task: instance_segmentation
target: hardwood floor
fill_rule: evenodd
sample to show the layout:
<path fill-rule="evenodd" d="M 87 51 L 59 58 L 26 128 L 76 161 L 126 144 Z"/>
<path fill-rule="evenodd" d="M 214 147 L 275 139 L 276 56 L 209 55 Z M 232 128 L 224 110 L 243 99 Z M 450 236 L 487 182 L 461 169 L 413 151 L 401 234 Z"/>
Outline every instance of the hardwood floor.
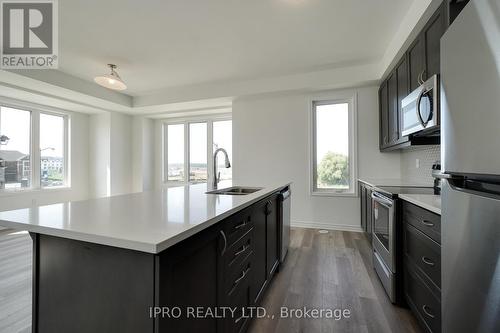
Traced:
<path fill-rule="evenodd" d="M 304 229 L 292 228 L 290 249 L 284 266 L 274 279 L 263 301 L 268 315 L 275 314 L 275 319 L 265 318 L 255 319 L 249 329 L 249 333 L 294 332 L 374 332 L 378 333 L 385 332 L 421 332 L 416 320 L 407 309 L 393 306 L 388 299 L 372 267 L 371 260 L 371 248 L 368 240 L 362 233 L 331 231 L 323 235 L 315 229 Z M 311 308 L 350 309 L 351 315 L 349 319 L 278 319 L 281 307 L 300 308 L 305 307 Z"/>
<path fill-rule="evenodd" d="M 318 230 L 293 228 L 289 253 L 285 264 L 272 283 L 262 303 L 268 314 L 276 314 L 275 319 L 263 318 L 254 320 L 249 329 L 249 333 L 294 332 L 320 333 L 343 332 L 396 332 L 421 332 L 414 318 L 407 309 L 394 306 L 390 303 L 371 265 L 371 249 L 368 241 L 362 233 L 330 231 L 326 234 L 320 234 Z M 31 323 L 31 239 L 28 234 L 0 230 L 0 333 L 29 332 Z M 290 308 L 297 308 L 350 309 L 351 315 L 349 319 L 336 320 L 332 319 L 277 319 L 282 306 Z"/>
<path fill-rule="evenodd" d="M 25 232 L 18 232 L 10 230 L 0 230 L 0 333 L 8 333 L 31 332 L 31 283 L 32 242 L 30 236 Z"/>

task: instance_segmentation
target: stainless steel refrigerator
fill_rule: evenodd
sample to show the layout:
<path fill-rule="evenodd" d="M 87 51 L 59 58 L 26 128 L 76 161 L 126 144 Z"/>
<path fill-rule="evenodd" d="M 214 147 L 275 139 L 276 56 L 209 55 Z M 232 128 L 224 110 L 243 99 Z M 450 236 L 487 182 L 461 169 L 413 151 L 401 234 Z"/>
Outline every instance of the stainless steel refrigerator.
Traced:
<path fill-rule="evenodd" d="M 443 184 L 442 199 L 442 332 L 500 332 L 500 119 L 500 0 L 471 0 L 441 39 L 441 98 L 442 132 L 442 168 L 449 178 Z"/>

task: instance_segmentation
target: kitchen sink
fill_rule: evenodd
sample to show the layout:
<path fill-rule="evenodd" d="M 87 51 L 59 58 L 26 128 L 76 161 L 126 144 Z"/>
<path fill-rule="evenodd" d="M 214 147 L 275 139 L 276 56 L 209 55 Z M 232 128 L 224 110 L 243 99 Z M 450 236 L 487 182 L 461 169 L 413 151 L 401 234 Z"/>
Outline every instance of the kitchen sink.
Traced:
<path fill-rule="evenodd" d="M 262 189 L 263 188 L 247 187 L 242 187 L 234 186 L 236 187 L 232 187 L 221 189 L 215 190 L 207 192 L 205 193 L 209 194 L 230 195 L 245 195 L 253 193 L 258 191 Z"/>

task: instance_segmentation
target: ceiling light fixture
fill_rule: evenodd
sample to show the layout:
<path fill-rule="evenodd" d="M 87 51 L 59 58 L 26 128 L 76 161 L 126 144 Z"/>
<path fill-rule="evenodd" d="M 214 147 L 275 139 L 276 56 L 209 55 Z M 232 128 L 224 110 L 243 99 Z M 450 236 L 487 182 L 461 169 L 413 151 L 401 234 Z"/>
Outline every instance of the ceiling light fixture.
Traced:
<path fill-rule="evenodd" d="M 0 145 L 7 145 L 10 139 L 10 138 L 5 135 L 0 135 Z"/>
<path fill-rule="evenodd" d="M 113 64 L 107 64 L 111 71 L 110 74 L 107 74 L 95 77 L 94 80 L 96 83 L 106 88 L 114 90 L 125 90 L 127 87 L 119 75 L 116 71 L 117 66 Z"/>

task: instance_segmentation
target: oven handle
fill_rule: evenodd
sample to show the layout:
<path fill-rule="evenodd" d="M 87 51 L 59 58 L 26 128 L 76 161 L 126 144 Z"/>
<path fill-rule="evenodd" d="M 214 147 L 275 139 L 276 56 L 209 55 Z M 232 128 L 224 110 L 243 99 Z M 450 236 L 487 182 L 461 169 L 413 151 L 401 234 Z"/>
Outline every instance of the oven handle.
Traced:
<path fill-rule="evenodd" d="M 384 206 L 388 208 L 392 208 L 393 206 L 393 201 L 381 195 L 376 192 L 373 192 L 371 198 Z"/>

